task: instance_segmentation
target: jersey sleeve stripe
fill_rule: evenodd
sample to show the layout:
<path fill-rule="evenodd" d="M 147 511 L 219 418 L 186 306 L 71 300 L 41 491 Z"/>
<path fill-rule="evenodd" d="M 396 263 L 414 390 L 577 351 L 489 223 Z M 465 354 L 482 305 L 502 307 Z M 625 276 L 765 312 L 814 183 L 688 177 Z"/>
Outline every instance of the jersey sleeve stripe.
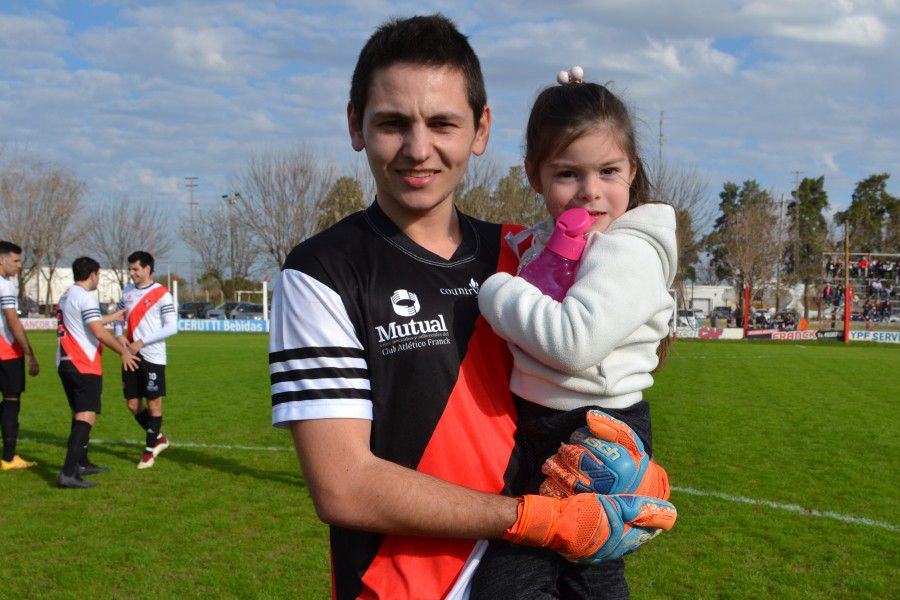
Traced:
<path fill-rule="evenodd" d="M 298 401 L 321 400 L 341 400 L 346 399 L 367 400 L 371 400 L 371 393 L 368 389 L 342 388 L 330 388 L 328 389 L 312 389 L 289 391 L 281 392 L 272 396 L 272 403 L 273 407 L 286 402 Z"/>
<path fill-rule="evenodd" d="M 327 418 L 350 418 L 372 420 L 373 412 L 371 401 L 362 399 L 344 399 L 289 401 L 274 405 L 272 411 L 272 425 L 286 429 L 291 421 Z"/>
<path fill-rule="evenodd" d="M 125 304 L 124 300 L 120 300 L 116 305 L 116 311 L 122 310 L 122 309 L 126 308 L 126 304 Z"/>
<path fill-rule="evenodd" d="M 300 392 L 312 390 L 357 390 L 370 392 L 370 383 L 368 379 L 304 379 L 279 382 L 271 385 L 271 392 L 273 396 L 283 393 L 290 392 Z"/>
<path fill-rule="evenodd" d="M 356 369 L 367 370 L 367 363 L 365 359 L 361 358 L 331 357 L 313 357 L 311 358 L 286 360 L 286 361 L 271 363 L 269 369 L 271 374 L 294 370 L 335 368 L 338 369 Z"/>
<path fill-rule="evenodd" d="M 5 296 L 0 298 L 0 305 L 4 308 L 15 308 L 17 304 L 15 296 Z"/>
<path fill-rule="evenodd" d="M 311 346 L 309 347 L 295 348 L 270 352 L 269 357 L 270 364 L 299 359 L 317 358 L 321 357 L 326 358 L 365 358 L 365 354 L 362 349 L 347 347 L 332 347 Z"/>
<path fill-rule="evenodd" d="M 298 369 L 281 371 L 275 372 L 270 374 L 270 380 L 273 385 L 285 381 L 295 381 L 303 379 L 368 379 L 369 374 L 368 369 L 346 368 L 320 368 L 316 369 Z"/>

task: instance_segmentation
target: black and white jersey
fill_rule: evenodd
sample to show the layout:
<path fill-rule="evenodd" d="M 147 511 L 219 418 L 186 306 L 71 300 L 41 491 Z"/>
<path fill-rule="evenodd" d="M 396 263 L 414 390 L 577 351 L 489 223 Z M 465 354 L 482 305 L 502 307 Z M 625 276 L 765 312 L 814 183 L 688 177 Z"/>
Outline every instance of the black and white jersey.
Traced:
<path fill-rule="evenodd" d="M 274 293 L 270 334 L 270 369 L 273 425 L 286 427 L 291 421 L 324 418 L 372 419 L 371 449 L 376 456 L 463 486 L 493 493 L 501 492 L 514 441 L 515 415 L 507 381 L 511 362 L 505 343 L 495 336 L 478 311 L 477 296 L 481 282 L 498 270 L 515 272 L 515 258 L 502 239 L 508 229 L 460 215 L 464 240 L 449 261 L 433 254 L 408 239 L 374 202 L 367 210 L 353 215 L 296 247 L 287 258 Z M 331 527 L 334 595 L 338 598 L 375 597 L 387 598 L 452 597 L 465 588 L 484 547 L 473 540 L 441 540 L 380 535 Z"/>

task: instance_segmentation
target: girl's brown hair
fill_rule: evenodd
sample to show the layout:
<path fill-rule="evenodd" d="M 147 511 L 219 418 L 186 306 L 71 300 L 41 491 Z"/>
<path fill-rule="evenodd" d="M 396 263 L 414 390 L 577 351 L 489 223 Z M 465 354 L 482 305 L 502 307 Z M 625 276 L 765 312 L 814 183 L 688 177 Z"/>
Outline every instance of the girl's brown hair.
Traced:
<path fill-rule="evenodd" d="M 639 155 L 634 125 L 630 112 L 621 100 L 604 86 L 593 83 L 571 83 L 545 88 L 537 97 L 531 111 L 526 131 L 525 148 L 525 158 L 530 177 L 536 177 L 543 163 L 553 158 L 581 136 L 599 129 L 605 129 L 618 138 L 619 145 L 630 161 L 635 173 L 629 189 L 629 202 L 626 210 L 630 210 L 640 205 L 652 202 L 650 181 Z M 657 349 L 658 365 L 654 372 L 662 367 L 668 354 L 669 336 L 660 341 Z"/>

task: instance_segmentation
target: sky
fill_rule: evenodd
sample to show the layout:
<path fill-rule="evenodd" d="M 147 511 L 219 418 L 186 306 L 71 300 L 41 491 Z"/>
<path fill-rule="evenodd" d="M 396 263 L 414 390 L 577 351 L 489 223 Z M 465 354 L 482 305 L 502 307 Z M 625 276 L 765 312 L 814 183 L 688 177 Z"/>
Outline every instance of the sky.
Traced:
<path fill-rule="evenodd" d="M 87 204 L 115 202 L 124 196 L 164 207 L 173 226 L 188 215 L 189 194 L 184 177 L 198 177 L 194 195 L 201 211 L 214 209 L 253 153 L 310 148 L 341 172 L 358 169 L 361 161 L 348 142 L 345 112 L 351 75 L 360 47 L 386 18 L 441 11 L 458 23 L 480 57 L 494 118 L 488 155 L 503 167 L 520 163 L 524 123 L 537 91 L 555 83 L 556 72 L 576 64 L 584 68 L 586 80 L 609 84 L 635 111 L 643 154 L 657 156 L 660 113 L 664 115 L 662 151 L 667 162 L 702 173 L 713 201 L 725 182 L 755 179 L 778 196 L 790 193 L 796 177 L 824 177 L 832 211 L 847 207 L 856 182 L 874 173 L 893 173 L 887 190 L 900 196 L 900 1 L 807 0 L 739 2 L 723 0 L 638 0 L 453 2 L 360 0 L 287 2 L 4 0 L 0 4 L 0 144 L 6 152 L 34 157 L 72 171 L 88 185 Z M 186 260 L 186 249 L 180 244 L 170 260 Z"/>

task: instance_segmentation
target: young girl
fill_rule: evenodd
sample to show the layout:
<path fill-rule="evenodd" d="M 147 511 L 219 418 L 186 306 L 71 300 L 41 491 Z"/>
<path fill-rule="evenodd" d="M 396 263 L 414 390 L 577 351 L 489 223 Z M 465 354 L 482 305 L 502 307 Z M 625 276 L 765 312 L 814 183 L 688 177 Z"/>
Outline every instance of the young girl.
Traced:
<path fill-rule="evenodd" d="M 510 343 L 515 363 L 509 386 L 517 401 L 519 424 L 515 461 L 519 467 L 507 473 L 512 493 L 519 495 L 540 490 L 549 495 L 586 491 L 596 480 L 577 490 L 578 482 L 560 473 L 560 455 L 551 460 L 547 472 L 553 476 L 542 485 L 541 465 L 586 421 L 607 424 L 619 433 L 638 434 L 629 451 L 651 453 L 650 406 L 641 393 L 653 384 L 651 373 L 658 367 L 661 342 L 663 356 L 675 303 L 668 291 L 676 269 L 675 215 L 672 207 L 651 201 L 648 179 L 638 155 L 633 124 L 626 106 L 604 86 L 582 82 L 580 69 L 575 68 L 555 86 L 543 90 L 533 105 L 527 128 L 525 167 L 531 185 L 543 197 L 551 219 L 534 230 L 532 257 L 545 241 L 541 235 L 564 210 L 584 207 L 595 220 L 573 284 L 562 302 L 557 302 L 520 277 L 496 273 L 480 287 L 479 309 L 497 333 Z M 589 566 L 573 565 L 550 551 L 519 546 L 493 541 L 482 560 L 473 585 L 472 598 L 628 598 L 622 558 Z M 665 471 L 650 461 L 639 493 L 668 498 L 668 482 Z M 571 445 L 563 448 L 576 461 L 570 471 L 577 473 L 583 464 Z M 572 435 L 573 443 L 586 440 L 585 428 Z M 611 447 L 600 444 L 596 459 Z"/>

